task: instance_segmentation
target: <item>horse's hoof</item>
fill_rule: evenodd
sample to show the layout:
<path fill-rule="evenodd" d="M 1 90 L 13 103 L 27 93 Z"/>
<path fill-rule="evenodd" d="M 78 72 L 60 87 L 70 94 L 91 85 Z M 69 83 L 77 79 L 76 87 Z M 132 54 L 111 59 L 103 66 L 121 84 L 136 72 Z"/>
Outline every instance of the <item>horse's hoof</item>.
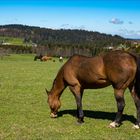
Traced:
<path fill-rule="evenodd" d="M 79 124 L 83 124 L 84 122 L 84 120 L 82 119 L 78 119 L 77 122 Z"/>
<path fill-rule="evenodd" d="M 52 118 L 57 118 L 57 114 L 51 113 L 50 116 Z"/>
<path fill-rule="evenodd" d="M 109 128 L 115 128 L 120 126 L 121 125 L 115 122 L 113 122 L 109 124 Z"/>
<path fill-rule="evenodd" d="M 132 128 L 137 130 L 140 129 L 140 126 L 138 125 L 134 125 Z"/>

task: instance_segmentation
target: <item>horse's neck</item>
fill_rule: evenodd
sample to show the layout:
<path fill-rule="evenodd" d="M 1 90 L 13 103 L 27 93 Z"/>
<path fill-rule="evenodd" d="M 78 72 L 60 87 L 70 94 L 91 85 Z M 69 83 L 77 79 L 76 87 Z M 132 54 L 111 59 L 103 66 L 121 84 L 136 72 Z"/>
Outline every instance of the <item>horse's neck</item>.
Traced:
<path fill-rule="evenodd" d="M 55 96 L 60 97 L 62 93 L 65 88 L 65 86 L 63 80 L 59 80 L 57 78 L 53 84 L 53 88 L 52 86 L 51 93 Z"/>
<path fill-rule="evenodd" d="M 54 97 L 59 98 L 60 97 L 63 90 L 64 89 L 59 89 L 53 86 L 51 90 L 51 95 Z"/>

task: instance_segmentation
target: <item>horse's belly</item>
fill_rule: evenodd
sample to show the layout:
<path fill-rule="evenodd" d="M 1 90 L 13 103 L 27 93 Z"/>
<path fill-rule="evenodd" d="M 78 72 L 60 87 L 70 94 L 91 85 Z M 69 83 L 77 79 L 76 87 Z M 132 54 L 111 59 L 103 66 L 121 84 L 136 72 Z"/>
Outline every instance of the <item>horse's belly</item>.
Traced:
<path fill-rule="evenodd" d="M 108 86 L 112 84 L 108 81 L 104 79 L 98 79 L 100 80 L 89 82 L 83 82 L 82 86 L 83 86 L 84 89 L 94 89 L 103 88 Z"/>

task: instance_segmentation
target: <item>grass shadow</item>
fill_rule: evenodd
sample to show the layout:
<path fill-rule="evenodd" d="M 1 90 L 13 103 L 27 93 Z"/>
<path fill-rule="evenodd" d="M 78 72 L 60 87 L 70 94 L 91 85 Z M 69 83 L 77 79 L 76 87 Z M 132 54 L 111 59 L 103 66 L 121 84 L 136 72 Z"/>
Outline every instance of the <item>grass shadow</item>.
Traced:
<path fill-rule="evenodd" d="M 84 110 L 84 116 L 89 118 L 98 119 L 109 120 L 113 121 L 115 119 L 116 113 L 115 112 L 111 112 L 97 111 Z M 66 114 L 69 114 L 75 117 L 76 117 L 76 110 L 64 110 L 59 112 L 58 113 L 58 117 L 60 117 Z M 137 122 L 136 121 L 136 118 L 132 115 L 123 114 L 122 119 L 122 121 L 129 121 L 133 123 Z"/>

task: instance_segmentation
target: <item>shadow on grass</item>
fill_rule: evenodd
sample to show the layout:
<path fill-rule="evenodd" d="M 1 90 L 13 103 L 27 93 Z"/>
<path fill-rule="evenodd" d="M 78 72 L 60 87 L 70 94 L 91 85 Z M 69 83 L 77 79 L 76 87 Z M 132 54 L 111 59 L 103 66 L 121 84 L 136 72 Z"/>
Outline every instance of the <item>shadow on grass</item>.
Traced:
<path fill-rule="evenodd" d="M 98 119 L 110 120 L 113 121 L 115 119 L 116 113 L 108 112 L 100 111 L 96 111 L 84 110 L 84 116 L 89 118 Z M 59 112 L 58 113 L 58 117 L 60 117 L 66 114 L 69 114 L 75 117 L 76 117 L 76 110 L 64 110 Z M 123 114 L 122 119 L 122 121 L 129 121 L 133 123 L 137 122 L 136 121 L 136 118 L 135 117 L 131 115 Z"/>

